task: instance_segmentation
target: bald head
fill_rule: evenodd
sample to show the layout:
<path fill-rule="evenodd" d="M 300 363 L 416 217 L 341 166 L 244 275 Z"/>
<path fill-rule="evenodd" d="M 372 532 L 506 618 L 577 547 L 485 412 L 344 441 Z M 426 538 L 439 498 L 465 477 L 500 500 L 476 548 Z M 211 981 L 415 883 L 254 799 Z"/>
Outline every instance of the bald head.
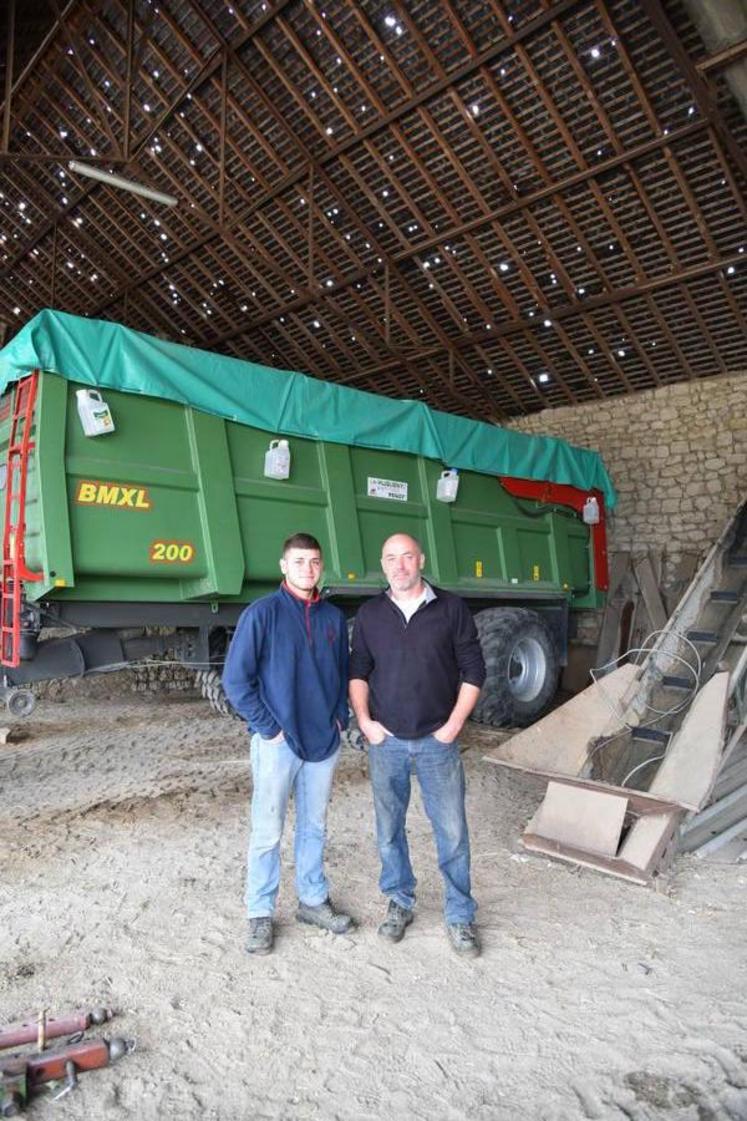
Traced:
<path fill-rule="evenodd" d="M 395 534 L 386 539 L 382 547 L 382 557 L 386 555 L 391 549 L 399 549 L 403 547 L 422 555 L 422 547 L 419 541 L 414 536 L 406 534 Z"/>
<path fill-rule="evenodd" d="M 381 561 L 382 567 L 395 597 L 408 598 L 421 595 L 423 590 L 421 574 L 426 559 L 419 542 L 412 536 L 405 534 L 394 534 L 384 542 Z"/>

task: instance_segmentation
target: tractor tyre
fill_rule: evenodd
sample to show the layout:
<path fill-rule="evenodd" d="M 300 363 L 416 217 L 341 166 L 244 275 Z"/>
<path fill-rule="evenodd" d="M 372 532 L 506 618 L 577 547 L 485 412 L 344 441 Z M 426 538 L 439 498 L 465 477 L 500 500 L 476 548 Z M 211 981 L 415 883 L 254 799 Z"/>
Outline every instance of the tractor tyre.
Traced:
<path fill-rule="evenodd" d="M 476 722 L 495 726 L 525 727 L 535 721 L 547 708 L 557 689 L 560 667 L 560 659 L 551 632 L 539 614 L 527 608 L 489 608 L 476 614 L 475 620 L 486 665 L 487 674 L 485 683 L 472 717 Z"/>

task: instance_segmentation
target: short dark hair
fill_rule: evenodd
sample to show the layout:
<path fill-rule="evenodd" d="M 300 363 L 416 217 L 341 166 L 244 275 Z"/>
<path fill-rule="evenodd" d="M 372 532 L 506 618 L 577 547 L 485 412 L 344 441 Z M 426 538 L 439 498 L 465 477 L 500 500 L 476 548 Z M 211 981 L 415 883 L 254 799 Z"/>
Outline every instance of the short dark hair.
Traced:
<path fill-rule="evenodd" d="M 282 556 L 285 557 L 289 550 L 294 548 L 318 551 L 321 555 L 322 551 L 321 547 L 317 539 L 310 534 L 303 532 L 297 532 L 288 537 L 283 543 Z"/>

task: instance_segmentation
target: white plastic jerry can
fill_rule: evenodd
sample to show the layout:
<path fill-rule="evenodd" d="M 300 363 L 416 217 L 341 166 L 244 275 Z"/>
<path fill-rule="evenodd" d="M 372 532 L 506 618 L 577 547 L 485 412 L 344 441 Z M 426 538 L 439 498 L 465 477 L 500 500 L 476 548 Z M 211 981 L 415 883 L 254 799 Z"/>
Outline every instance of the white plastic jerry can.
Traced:
<path fill-rule="evenodd" d="M 291 459 L 288 439 L 275 439 L 270 442 L 269 448 L 265 454 L 264 467 L 264 477 L 280 480 L 289 478 Z"/>
<path fill-rule="evenodd" d="M 600 512 L 597 498 L 592 495 L 587 498 L 584 504 L 582 512 L 582 519 L 585 525 L 595 525 L 599 523 L 600 519 Z"/>
<path fill-rule="evenodd" d="M 86 436 L 94 436 L 114 432 L 115 427 L 109 407 L 103 399 L 98 390 L 82 388 L 76 391 L 78 413 Z"/>
<path fill-rule="evenodd" d="M 457 469 L 447 469 L 442 472 L 438 480 L 436 495 L 437 500 L 448 503 L 452 503 L 456 500 L 459 486 L 459 477 Z"/>

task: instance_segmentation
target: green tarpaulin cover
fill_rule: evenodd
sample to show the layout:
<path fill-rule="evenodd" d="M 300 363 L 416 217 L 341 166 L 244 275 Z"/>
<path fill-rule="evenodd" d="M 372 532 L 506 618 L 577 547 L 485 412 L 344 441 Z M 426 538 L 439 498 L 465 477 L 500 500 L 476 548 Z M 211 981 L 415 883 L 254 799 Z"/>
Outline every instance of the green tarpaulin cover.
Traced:
<path fill-rule="evenodd" d="M 552 437 L 527 435 L 432 409 L 421 402 L 393 399 L 322 381 L 301 373 L 285 371 L 154 338 L 109 321 L 90 319 L 43 309 L 0 352 L 0 390 L 37 368 L 83 384 L 167 399 L 270 432 L 381 449 L 403 450 L 443 462 L 444 466 L 480 472 L 568 484 L 587 490 L 601 490 L 608 508 L 615 506 L 615 491 L 599 455 Z"/>

